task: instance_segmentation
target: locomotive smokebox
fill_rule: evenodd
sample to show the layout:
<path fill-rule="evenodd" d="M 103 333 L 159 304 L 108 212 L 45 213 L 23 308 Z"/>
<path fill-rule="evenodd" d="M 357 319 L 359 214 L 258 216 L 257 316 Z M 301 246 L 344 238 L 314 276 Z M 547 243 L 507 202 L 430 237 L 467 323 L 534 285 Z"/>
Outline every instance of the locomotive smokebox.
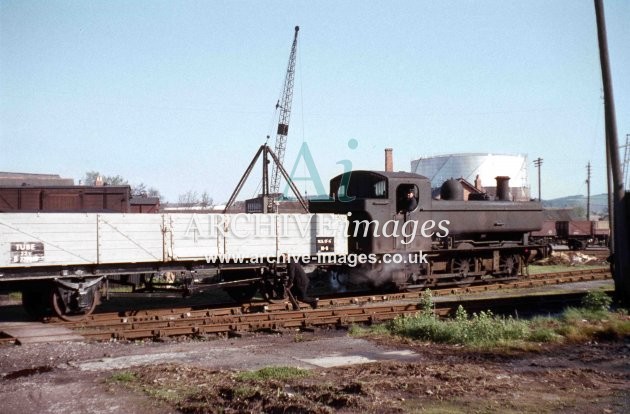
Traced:
<path fill-rule="evenodd" d="M 461 183 L 457 180 L 451 178 L 443 183 L 440 189 L 440 198 L 443 200 L 450 200 L 463 201 L 463 189 Z"/>
<path fill-rule="evenodd" d="M 496 199 L 500 201 L 511 201 L 509 183 L 510 177 L 506 176 L 495 176 L 496 182 Z"/>

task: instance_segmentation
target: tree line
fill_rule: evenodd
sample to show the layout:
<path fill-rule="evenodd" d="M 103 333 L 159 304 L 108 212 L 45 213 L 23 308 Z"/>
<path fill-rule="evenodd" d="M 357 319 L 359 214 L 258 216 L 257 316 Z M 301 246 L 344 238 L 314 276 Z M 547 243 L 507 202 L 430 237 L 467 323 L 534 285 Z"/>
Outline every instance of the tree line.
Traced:
<path fill-rule="evenodd" d="M 104 175 L 97 171 L 87 171 L 81 181 L 83 185 L 92 186 L 96 185 L 98 179 L 100 179 L 104 185 L 114 186 L 129 185 L 131 188 L 131 195 L 135 197 L 155 197 L 162 198 L 160 191 L 155 187 L 147 185 L 142 182 L 138 184 L 130 184 L 127 179 L 119 175 Z M 201 194 L 194 190 L 190 190 L 179 195 L 177 201 L 178 204 L 185 207 L 198 206 L 207 207 L 213 205 L 213 199 L 206 190 L 201 193 Z"/>

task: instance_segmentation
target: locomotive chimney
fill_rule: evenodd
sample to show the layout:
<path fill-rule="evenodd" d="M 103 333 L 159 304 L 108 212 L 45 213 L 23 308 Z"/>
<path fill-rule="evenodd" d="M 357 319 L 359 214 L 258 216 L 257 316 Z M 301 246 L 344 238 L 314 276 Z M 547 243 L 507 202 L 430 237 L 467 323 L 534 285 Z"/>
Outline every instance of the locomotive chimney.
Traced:
<path fill-rule="evenodd" d="M 393 154 L 392 156 L 393 149 L 391 148 L 386 148 L 385 151 L 385 171 L 388 172 L 393 172 Z"/>
<path fill-rule="evenodd" d="M 506 176 L 495 176 L 496 182 L 496 200 L 505 201 L 510 201 L 510 190 L 509 183 L 510 177 Z"/>

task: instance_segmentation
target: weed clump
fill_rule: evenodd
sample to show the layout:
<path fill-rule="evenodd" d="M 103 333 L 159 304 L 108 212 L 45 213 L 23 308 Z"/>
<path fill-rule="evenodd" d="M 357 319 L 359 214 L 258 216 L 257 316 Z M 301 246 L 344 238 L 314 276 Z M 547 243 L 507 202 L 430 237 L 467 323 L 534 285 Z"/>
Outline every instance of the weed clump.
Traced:
<path fill-rule="evenodd" d="M 401 316 L 394 319 L 389 325 L 389 329 L 392 334 L 414 339 L 425 340 L 439 343 L 460 344 L 467 344 L 482 347 L 491 346 L 501 342 L 525 339 L 529 333 L 529 329 L 526 323 L 510 317 L 495 316 L 491 311 L 482 311 L 469 316 L 460 304 L 456 312 L 455 318 L 448 320 L 439 320 L 435 314 L 419 313 L 413 316 Z"/>
<path fill-rule="evenodd" d="M 293 367 L 266 367 L 255 371 L 249 371 L 241 372 L 236 375 L 237 380 L 245 381 L 249 380 L 260 381 L 275 380 L 284 381 L 295 378 L 300 378 L 310 376 L 310 371 Z"/>
<path fill-rule="evenodd" d="M 612 298 L 606 294 L 604 290 L 590 291 L 581 301 L 581 307 L 588 310 L 595 311 L 608 311 L 612 302 Z"/>
<path fill-rule="evenodd" d="M 120 372 L 113 373 L 109 379 L 110 381 L 120 383 L 127 383 L 132 382 L 137 380 L 136 374 L 132 372 L 128 371 L 120 371 Z"/>
<path fill-rule="evenodd" d="M 630 318 L 622 312 L 613 313 L 608 310 L 611 303 L 610 297 L 603 291 L 590 292 L 584 299 L 580 308 L 567 308 L 559 317 L 536 317 L 529 320 L 523 320 L 495 315 L 490 311 L 482 311 L 471 315 L 460 305 L 451 319 L 441 319 L 436 315 L 431 291 L 427 289 L 421 296 L 419 305 L 420 311 L 413 316 L 399 316 L 387 323 L 373 326 L 368 328 L 352 327 L 351 334 L 359 336 L 374 334 L 382 335 L 387 334 L 416 340 L 429 341 L 437 343 L 460 344 L 482 348 L 504 346 L 529 347 L 525 343 L 574 342 L 605 339 L 614 340 L 630 336 Z"/>

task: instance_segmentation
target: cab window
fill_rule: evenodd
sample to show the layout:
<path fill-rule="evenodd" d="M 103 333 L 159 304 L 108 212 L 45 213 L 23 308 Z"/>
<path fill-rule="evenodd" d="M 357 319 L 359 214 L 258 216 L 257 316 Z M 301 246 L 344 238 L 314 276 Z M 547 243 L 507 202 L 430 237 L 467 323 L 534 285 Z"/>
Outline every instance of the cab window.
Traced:
<path fill-rule="evenodd" d="M 418 187 L 413 184 L 402 184 L 397 187 L 396 194 L 396 211 L 400 213 L 404 213 L 411 212 L 417 209 L 418 205 Z"/>

